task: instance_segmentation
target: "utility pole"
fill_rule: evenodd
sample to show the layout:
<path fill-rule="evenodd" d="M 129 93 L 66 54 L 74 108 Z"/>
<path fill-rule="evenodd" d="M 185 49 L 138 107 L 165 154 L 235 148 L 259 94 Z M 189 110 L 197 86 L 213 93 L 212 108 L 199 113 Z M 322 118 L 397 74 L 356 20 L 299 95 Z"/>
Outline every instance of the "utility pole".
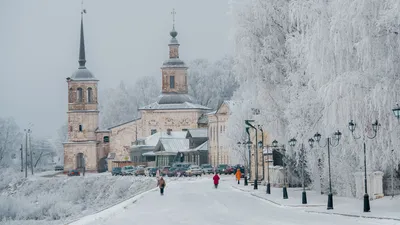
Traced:
<path fill-rule="evenodd" d="M 31 142 L 31 138 L 30 133 L 31 133 L 29 129 L 29 142 L 30 154 L 31 168 L 31 173 L 33 176 L 33 155 Z"/>
<path fill-rule="evenodd" d="M 27 168 L 28 156 L 28 134 L 29 128 L 27 131 L 25 128 L 24 132 L 25 130 L 25 178 L 27 178 L 27 172 L 28 166 Z"/>
<path fill-rule="evenodd" d="M 21 151 L 21 172 L 23 172 L 23 144 L 21 144 L 20 153 Z"/>

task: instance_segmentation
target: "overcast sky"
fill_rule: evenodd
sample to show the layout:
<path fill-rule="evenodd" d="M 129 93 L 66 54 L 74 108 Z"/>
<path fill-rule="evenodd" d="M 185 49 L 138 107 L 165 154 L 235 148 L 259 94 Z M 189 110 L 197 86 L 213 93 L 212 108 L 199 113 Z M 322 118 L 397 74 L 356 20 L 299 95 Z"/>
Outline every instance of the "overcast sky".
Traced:
<path fill-rule="evenodd" d="M 133 84 L 136 78 L 145 75 L 157 75 L 161 78 L 160 65 L 168 56 L 169 31 L 172 27 L 172 8 L 176 9 L 176 28 L 180 45 L 180 58 L 186 62 L 200 57 L 215 60 L 232 53 L 231 20 L 229 13 L 229 0 L 205 0 L 199 1 L 183 0 L 85 0 L 84 6 L 87 11 L 84 21 L 87 67 L 100 80 L 99 89 L 114 87 L 122 80 Z M 39 136 L 52 136 L 67 119 L 67 84 L 65 78 L 70 76 L 78 67 L 78 55 L 81 0 L 0 0 L 0 117 L 13 116 L 22 129 L 30 123 L 34 123 L 33 130 Z"/>

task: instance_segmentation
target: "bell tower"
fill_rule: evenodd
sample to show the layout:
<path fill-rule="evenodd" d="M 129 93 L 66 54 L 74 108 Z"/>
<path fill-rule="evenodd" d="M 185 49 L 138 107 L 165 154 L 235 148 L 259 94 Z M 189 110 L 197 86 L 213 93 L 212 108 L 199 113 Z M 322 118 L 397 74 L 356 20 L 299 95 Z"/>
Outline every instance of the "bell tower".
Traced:
<path fill-rule="evenodd" d="M 187 76 L 187 71 L 188 67 L 185 64 L 179 57 L 179 47 L 180 45 L 176 37 L 178 33 L 175 29 L 175 15 L 176 13 L 174 9 L 171 13 L 173 17 L 173 27 L 170 33 L 171 39 L 169 45 L 169 59 L 165 60 L 161 68 L 162 70 L 162 94 L 171 93 L 186 94 L 188 93 Z"/>
<path fill-rule="evenodd" d="M 98 128 L 99 121 L 98 98 L 98 81 L 95 77 L 86 67 L 85 44 L 84 37 L 83 14 L 87 12 L 83 8 L 81 13 L 80 34 L 79 59 L 78 61 L 80 67 L 71 75 L 73 76 L 67 78 L 68 90 L 68 110 L 67 114 L 68 120 L 68 138 L 67 142 L 63 143 L 64 147 L 64 171 L 67 171 L 71 169 L 77 169 L 91 171 L 97 171 L 99 154 L 97 150 L 98 146 L 98 142 L 96 139 L 96 131 Z"/>

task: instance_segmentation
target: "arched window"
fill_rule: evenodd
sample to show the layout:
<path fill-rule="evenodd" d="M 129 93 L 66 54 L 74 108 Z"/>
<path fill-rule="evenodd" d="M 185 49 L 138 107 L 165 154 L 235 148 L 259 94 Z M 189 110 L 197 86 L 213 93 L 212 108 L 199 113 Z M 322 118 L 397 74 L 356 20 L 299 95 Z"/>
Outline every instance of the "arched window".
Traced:
<path fill-rule="evenodd" d="M 87 90 L 87 101 L 88 103 L 92 103 L 93 101 L 93 94 L 92 89 L 90 86 Z"/>
<path fill-rule="evenodd" d="M 73 103 L 73 90 L 71 87 L 69 90 L 68 97 L 68 101 L 69 103 Z"/>
<path fill-rule="evenodd" d="M 83 100 L 83 92 L 82 88 L 77 88 L 77 100 L 78 102 L 82 102 Z"/>
<path fill-rule="evenodd" d="M 79 132 L 82 132 L 83 130 L 83 129 L 82 125 L 79 125 Z"/>

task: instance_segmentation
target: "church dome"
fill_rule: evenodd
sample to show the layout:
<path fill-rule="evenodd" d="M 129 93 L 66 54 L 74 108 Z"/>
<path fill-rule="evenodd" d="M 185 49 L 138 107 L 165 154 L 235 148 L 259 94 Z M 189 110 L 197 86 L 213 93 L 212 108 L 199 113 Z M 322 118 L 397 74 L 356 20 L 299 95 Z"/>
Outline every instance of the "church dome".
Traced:
<path fill-rule="evenodd" d="M 72 80 L 96 80 L 96 79 L 92 73 L 85 67 L 80 67 L 79 69 L 75 71 L 71 77 Z"/>
<path fill-rule="evenodd" d="M 187 94 L 169 93 L 167 94 L 162 94 L 162 95 L 158 97 L 157 103 L 160 104 L 181 104 L 186 102 L 191 103 L 195 102 L 194 101 L 194 100 L 191 96 Z"/>

